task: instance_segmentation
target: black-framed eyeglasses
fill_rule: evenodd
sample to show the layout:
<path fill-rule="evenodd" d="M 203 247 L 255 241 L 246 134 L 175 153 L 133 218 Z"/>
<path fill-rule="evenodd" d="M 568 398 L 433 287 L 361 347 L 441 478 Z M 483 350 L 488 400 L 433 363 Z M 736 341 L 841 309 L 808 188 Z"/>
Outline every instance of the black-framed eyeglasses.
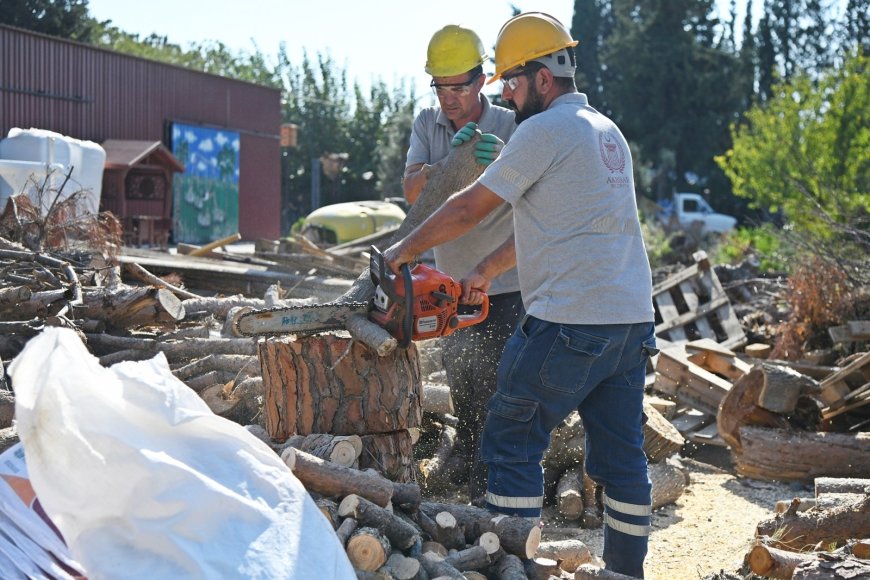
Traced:
<path fill-rule="evenodd" d="M 480 76 L 483 73 L 477 73 L 471 77 L 468 81 L 461 83 L 437 84 L 434 79 L 430 82 L 430 86 L 435 94 L 438 96 L 445 96 L 449 94 L 456 96 L 467 96 L 471 91 L 471 87 Z"/>

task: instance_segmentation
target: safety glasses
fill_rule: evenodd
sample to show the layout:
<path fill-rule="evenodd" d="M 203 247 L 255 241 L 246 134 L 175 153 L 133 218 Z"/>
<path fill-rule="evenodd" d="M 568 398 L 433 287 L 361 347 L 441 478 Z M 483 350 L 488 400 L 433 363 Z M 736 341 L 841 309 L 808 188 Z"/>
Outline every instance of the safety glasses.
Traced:
<path fill-rule="evenodd" d="M 519 84 L 519 77 L 525 75 L 530 71 L 526 69 L 521 69 L 509 76 L 502 76 L 501 80 L 503 88 L 506 87 L 512 92 L 516 90 Z"/>
<path fill-rule="evenodd" d="M 434 79 L 431 81 L 430 86 L 435 94 L 438 96 L 454 95 L 455 96 L 466 96 L 470 94 L 472 86 L 479 77 L 481 73 L 473 75 L 468 81 L 461 83 L 437 84 Z"/>

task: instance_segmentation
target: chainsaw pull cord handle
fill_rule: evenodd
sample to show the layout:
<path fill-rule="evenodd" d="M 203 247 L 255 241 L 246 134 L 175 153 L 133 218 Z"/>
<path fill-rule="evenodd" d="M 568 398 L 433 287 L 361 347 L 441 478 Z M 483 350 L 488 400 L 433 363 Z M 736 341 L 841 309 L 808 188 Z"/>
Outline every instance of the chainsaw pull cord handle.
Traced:
<path fill-rule="evenodd" d="M 409 348 L 412 339 L 413 323 L 413 305 L 414 297 L 413 282 L 410 265 L 407 262 L 399 267 L 404 279 L 404 309 L 403 332 L 403 337 L 398 346 L 401 348 Z"/>

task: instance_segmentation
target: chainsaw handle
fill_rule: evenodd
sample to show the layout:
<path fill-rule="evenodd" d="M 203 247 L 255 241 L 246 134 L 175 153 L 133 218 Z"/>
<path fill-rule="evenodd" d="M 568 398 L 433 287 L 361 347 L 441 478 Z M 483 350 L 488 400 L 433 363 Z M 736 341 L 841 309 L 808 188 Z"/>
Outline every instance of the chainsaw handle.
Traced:
<path fill-rule="evenodd" d="M 480 312 L 472 314 L 461 315 L 455 316 L 458 323 L 455 329 L 459 329 L 476 324 L 485 320 L 488 315 L 489 309 L 489 299 L 487 294 L 483 293 L 482 295 L 483 299 Z"/>

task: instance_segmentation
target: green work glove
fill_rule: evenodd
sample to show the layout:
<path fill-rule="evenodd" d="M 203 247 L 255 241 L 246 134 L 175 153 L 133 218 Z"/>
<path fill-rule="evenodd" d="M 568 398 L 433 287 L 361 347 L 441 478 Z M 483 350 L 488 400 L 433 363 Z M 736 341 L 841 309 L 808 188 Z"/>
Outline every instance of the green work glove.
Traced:
<path fill-rule="evenodd" d="M 461 129 L 457 131 L 451 142 L 451 147 L 457 147 L 469 141 L 474 135 L 477 129 L 477 124 L 473 122 L 469 122 Z"/>
<path fill-rule="evenodd" d="M 477 162 L 482 165 L 487 166 L 499 156 L 500 152 L 504 146 L 504 142 L 494 134 L 484 133 L 476 144 L 474 154 Z"/>

